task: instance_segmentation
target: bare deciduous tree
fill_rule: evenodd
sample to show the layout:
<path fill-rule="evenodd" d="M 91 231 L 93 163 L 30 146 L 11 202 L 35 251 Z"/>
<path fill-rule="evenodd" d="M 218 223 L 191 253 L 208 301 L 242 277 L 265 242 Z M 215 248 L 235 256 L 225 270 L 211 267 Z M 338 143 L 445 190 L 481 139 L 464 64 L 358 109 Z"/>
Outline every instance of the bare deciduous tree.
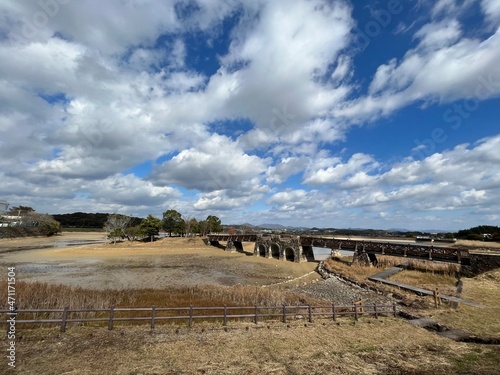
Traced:
<path fill-rule="evenodd" d="M 110 214 L 105 224 L 104 228 L 108 234 L 108 238 L 113 240 L 114 245 L 118 239 L 125 237 L 125 230 L 129 225 L 131 221 L 131 217 L 125 215 L 117 214 Z"/>
<path fill-rule="evenodd" d="M 184 222 L 185 236 L 187 237 L 191 237 L 196 233 L 198 232 L 198 222 L 196 218 L 188 217 L 183 217 Z"/>

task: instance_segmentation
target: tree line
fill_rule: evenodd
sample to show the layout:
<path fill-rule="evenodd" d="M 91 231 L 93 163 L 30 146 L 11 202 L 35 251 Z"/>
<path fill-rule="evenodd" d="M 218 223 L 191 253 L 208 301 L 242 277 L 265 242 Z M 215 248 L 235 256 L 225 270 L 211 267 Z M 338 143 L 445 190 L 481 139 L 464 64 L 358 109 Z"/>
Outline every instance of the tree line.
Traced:
<path fill-rule="evenodd" d="M 457 231 L 457 238 L 472 240 L 485 240 L 500 241 L 500 227 L 496 226 L 486 225 L 483 225 Z"/>
<path fill-rule="evenodd" d="M 54 219 L 58 221 L 63 228 L 89 228 L 102 229 L 108 219 L 109 213 L 92 213 L 77 212 L 73 213 L 61 214 L 56 214 L 52 215 Z M 139 225 L 143 219 L 138 217 L 131 216 L 131 225 L 134 226 Z"/>
<path fill-rule="evenodd" d="M 129 216 L 120 214 L 109 214 L 104 226 L 109 238 L 114 242 L 126 238 L 131 241 L 141 239 L 148 239 L 152 241 L 154 237 L 159 235 L 160 231 L 163 230 L 170 236 L 183 236 L 204 235 L 214 232 L 220 232 L 224 229 L 221 224 L 221 220 L 216 216 L 210 215 L 204 220 L 197 220 L 196 218 L 184 216 L 176 210 L 171 209 L 164 212 L 161 219 L 150 214 L 137 225 L 133 222 L 133 218 Z"/>
<path fill-rule="evenodd" d="M 212 232 L 217 233 L 223 230 L 220 219 L 216 216 L 210 215 L 204 220 L 199 220 L 193 217 L 187 217 L 172 209 L 165 211 L 160 219 L 152 215 L 142 218 L 119 214 L 74 212 L 74 213 L 49 215 L 37 213 L 31 206 L 14 206 L 0 218 L 0 237 L 10 237 L 40 235 L 53 235 L 61 232 L 61 228 L 86 228 L 105 229 L 109 238 L 115 242 L 125 238 L 131 240 L 147 239 L 151 240 L 163 230 L 170 236 L 182 236 L 205 235 Z"/>
<path fill-rule="evenodd" d="M 199 220 L 193 217 L 188 217 L 173 209 L 166 210 L 160 219 L 150 215 L 144 219 L 138 217 L 118 214 L 77 212 L 73 213 L 48 215 L 38 213 L 31 207 L 22 205 L 13 207 L 0 218 L 0 227 L 4 233 L 0 233 L 0 237 L 26 235 L 53 235 L 59 233 L 62 228 L 86 228 L 105 229 L 109 237 L 114 240 L 126 238 L 130 240 L 145 239 L 152 239 L 159 234 L 162 229 L 170 236 L 182 236 L 203 235 L 224 231 L 219 217 L 209 214 L 205 220 Z M 500 241 L 500 226 L 481 225 L 472 228 L 460 230 L 455 233 L 448 233 L 442 236 L 447 237 L 473 240 Z M 233 227 L 229 227 L 228 232 L 236 231 Z M 415 235 L 423 233 L 417 232 L 411 232 Z M 19 218 L 12 218 L 6 219 L 10 216 Z"/>

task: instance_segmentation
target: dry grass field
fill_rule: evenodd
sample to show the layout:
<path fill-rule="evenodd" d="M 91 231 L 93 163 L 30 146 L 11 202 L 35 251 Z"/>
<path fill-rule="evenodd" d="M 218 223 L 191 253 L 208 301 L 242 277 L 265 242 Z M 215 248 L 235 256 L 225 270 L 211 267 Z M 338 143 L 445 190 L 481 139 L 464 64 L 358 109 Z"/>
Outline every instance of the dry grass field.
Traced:
<path fill-rule="evenodd" d="M 371 267 L 352 267 L 346 262 L 329 260 L 327 263 L 329 267 L 338 273 L 346 276 L 353 280 L 371 285 L 383 290 L 396 293 L 404 297 L 405 305 L 420 316 L 430 317 L 440 324 L 450 327 L 457 328 L 478 336 L 500 338 L 500 268 L 471 278 L 461 278 L 463 285 L 463 290 L 460 294 L 461 298 L 475 302 L 482 306 L 475 307 L 462 304 L 456 305 L 444 302 L 438 309 L 434 308 L 434 302 L 432 297 L 420 297 L 408 292 L 392 287 L 367 281 L 367 277 L 378 272 L 377 268 Z M 391 276 L 390 280 L 431 290 L 438 288 L 441 294 L 456 295 L 458 279 L 454 276 L 458 270 L 456 265 L 441 264 L 424 261 L 413 261 L 408 269 Z M 384 267 L 391 266 L 391 260 L 383 260 Z"/>
<path fill-rule="evenodd" d="M 35 281 L 101 290 L 106 289 L 124 290 L 149 288 L 158 289 L 203 285 L 263 285 L 281 282 L 299 277 L 314 270 L 316 265 L 312 263 L 286 263 L 252 256 L 253 243 L 244 243 L 245 253 L 229 253 L 215 247 L 205 245 L 201 239 L 167 238 L 152 243 L 146 242 L 126 242 L 115 244 L 99 244 L 82 247 L 52 248 L 37 250 L 26 250 L 0 254 L 0 266 L 7 266 L 15 264 L 18 270 L 18 281 Z"/>
<path fill-rule="evenodd" d="M 248 321 L 230 322 L 226 329 L 218 322 L 196 321 L 191 330 L 184 321 L 176 325 L 160 324 L 151 332 L 147 322 L 130 325 L 117 323 L 114 330 L 108 331 L 104 325 L 96 327 L 70 324 L 66 333 L 60 333 L 58 328 L 17 327 L 17 372 L 21 374 L 322 374 L 500 374 L 500 346 L 456 342 L 392 317 L 362 317 L 357 322 L 351 317 L 344 317 L 335 322 L 325 318 L 309 323 L 304 319 L 294 319 L 285 324 L 275 321 L 260 322 L 256 325 Z M 225 304 L 230 306 L 332 303 L 301 293 L 293 286 L 316 280 L 315 274 L 286 284 L 267 287 L 262 286 L 295 279 L 309 273 L 316 263 L 294 263 L 253 257 L 246 253 L 229 253 L 217 248 L 205 246 L 200 240 L 168 239 L 150 243 L 128 243 L 22 251 L 0 254 L 1 268 L 15 265 L 17 270 L 16 298 L 20 308 L 37 308 L 133 306 L 218 306 Z M 434 309 L 431 297 L 419 297 L 394 288 L 369 282 L 366 278 L 399 261 L 381 258 L 381 268 L 353 266 L 345 259 L 327 262 L 330 268 L 351 279 L 403 297 L 401 308 L 416 315 L 429 317 L 446 326 L 460 329 L 482 337 L 500 337 L 500 269 L 472 278 L 463 279 L 462 297 L 480 303 L 481 307 L 443 305 Z M 456 268 L 417 261 L 409 269 L 394 276 L 405 283 L 456 293 Z M 6 281 L 0 282 L 0 300 L 6 301 Z M 7 371 L 7 359 L 0 361 L 0 373 Z M 253 250 L 253 244 L 245 244 L 245 250 Z M 0 345 L 7 346 L 5 335 Z"/>
<path fill-rule="evenodd" d="M 481 307 L 478 308 L 461 304 L 456 308 L 448 306 L 431 313 L 436 321 L 442 324 L 464 330 L 478 336 L 500 338 L 500 268 L 475 277 L 463 279 L 463 290 L 462 297 L 480 303 Z"/>
<path fill-rule="evenodd" d="M 22 332 L 18 345 L 18 372 L 24 374 L 202 374 L 358 374 L 492 374 L 498 374 L 500 369 L 500 350 L 498 346 L 457 343 L 412 326 L 402 320 L 391 318 L 376 319 L 362 319 L 356 323 L 349 319 L 342 320 L 338 325 L 330 321 L 319 321 L 305 326 L 303 322 L 292 322 L 287 326 L 281 323 L 274 323 L 255 325 L 249 323 L 230 324 L 226 332 L 222 327 L 206 323 L 196 324 L 193 328 L 162 326 L 152 333 L 145 327 L 118 327 L 112 331 L 101 328 L 75 328 L 61 335 L 55 330 L 40 329 Z"/>
<path fill-rule="evenodd" d="M 465 240 L 459 240 L 452 246 L 457 247 L 465 247 L 469 249 L 470 250 L 483 250 L 500 251 L 500 243 L 498 242 L 485 242 L 481 241 Z"/>

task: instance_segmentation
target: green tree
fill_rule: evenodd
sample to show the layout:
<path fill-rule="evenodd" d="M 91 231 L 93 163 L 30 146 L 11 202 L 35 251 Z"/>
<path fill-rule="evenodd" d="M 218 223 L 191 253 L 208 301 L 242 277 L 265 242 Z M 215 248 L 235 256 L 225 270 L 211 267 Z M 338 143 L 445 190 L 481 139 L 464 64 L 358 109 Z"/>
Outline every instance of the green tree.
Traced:
<path fill-rule="evenodd" d="M 163 214 L 162 226 L 164 230 L 168 232 L 170 237 L 172 234 L 172 232 L 176 234 L 183 234 L 185 227 L 185 223 L 181 215 L 178 211 L 174 210 L 166 210 Z"/>
<path fill-rule="evenodd" d="M 45 214 L 40 214 L 33 211 L 25 211 L 28 212 L 24 215 L 22 217 L 23 226 L 34 227 L 38 228 L 39 234 L 49 236 L 55 235 L 61 231 L 61 227 L 59 222 L 55 220 L 52 216 Z"/>
<path fill-rule="evenodd" d="M 199 234 L 200 232 L 200 226 L 198 220 L 195 218 L 191 218 L 189 224 L 189 225 L 191 229 L 191 233 L 195 234 Z"/>
<path fill-rule="evenodd" d="M 135 241 L 139 237 L 142 235 L 141 230 L 139 225 L 135 226 L 131 226 L 125 229 L 125 235 L 129 241 Z"/>
<path fill-rule="evenodd" d="M 43 215 L 44 219 L 40 221 L 40 229 L 42 234 L 48 236 L 52 236 L 57 234 L 61 232 L 61 228 L 60 223 L 52 218 L 51 216 L 47 215 Z"/>
<path fill-rule="evenodd" d="M 141 233 L 145 236 L 150 237 L 151 242 L 152 242 L 155 235 L 158 235 L 160 230 L 162 226 L 162 221 L 159 219 L 151 215 L 148 215 L 148 217 L 142 221 L 140 225 L 140 229 Z"/>
<path fill-rule="evenodd" d="M 496 226 L 485 225 L 481 225 L 479 226 L 478 226 L 463 230 L 459 230 L 457 234 L 458 239 L 459 238 L 465 238 L 469 239 L 468 237 L 473 234 L 482 236 L 484 234 L 489 234 L 493 235 L 497 233 L 500 233 L 500 227 Z M 475 236 L 471 236 L 472 239 Z M 476 236 L 475 238 L 480 238 Z"/>
<path fill-rule="evenodd" d="M 221 223 L 221 221 L 217 216 L 209 215 L 206 220 L 207 224 L 207 231 L 208 233 L 213 232 L 218 233 L 216 232 L 221 232 L 223 229 Z"/>

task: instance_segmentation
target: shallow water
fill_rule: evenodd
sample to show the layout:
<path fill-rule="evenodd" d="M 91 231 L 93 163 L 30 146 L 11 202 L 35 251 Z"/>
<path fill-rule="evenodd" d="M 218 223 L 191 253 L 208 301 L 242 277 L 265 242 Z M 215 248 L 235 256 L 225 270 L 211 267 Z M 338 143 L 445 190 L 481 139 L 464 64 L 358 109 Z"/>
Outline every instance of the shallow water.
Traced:
<path fill-rule="evenodd" d="M 36 238 L 32 240 L 30 244 L 22 243 L 11 243 L 7 242 L 2 244 L 0 247 L 0 253 L 7 253 L 16 251 L 39 250 L 54 248 L 62 249 L 71 247 L 91 245 L 102 244 L 106 242 L 104 239 L 70 239 L 62 237 L 54 236 L 56 237 L 44 238 Z"/>
<path fill-rule="evenodd" d="M 330 257 L 331 253 L 331 249 L 327 248 L 317 247 L 313 247 L 314 258 L 317 262 L 318 261 L 324 260 Z M 355 253 L 352 251 L 344 250 L 340 250 L 341 255 L 350 256 L 351 256 Z"/>

